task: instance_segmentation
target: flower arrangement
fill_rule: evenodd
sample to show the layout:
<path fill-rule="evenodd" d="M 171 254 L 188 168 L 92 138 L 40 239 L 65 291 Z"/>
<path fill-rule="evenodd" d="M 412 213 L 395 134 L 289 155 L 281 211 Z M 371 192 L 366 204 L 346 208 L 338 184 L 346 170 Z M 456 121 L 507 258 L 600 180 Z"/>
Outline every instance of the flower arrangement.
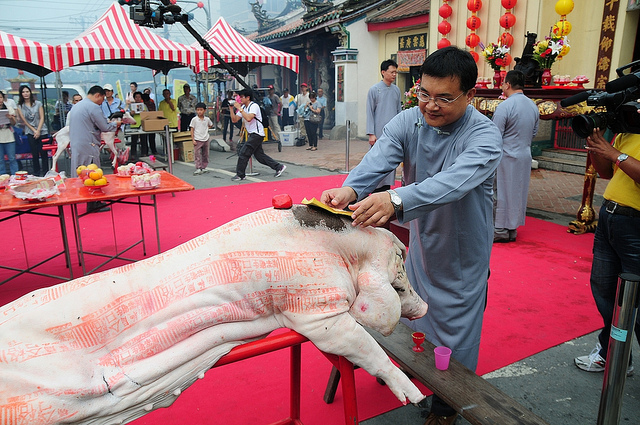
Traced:
<path fill-rule="evenodd" d="M 540 65 L 544 69 L 550 69 L 555 61 L 560 60 L 569 52 L 570 48 L 569 41 L 566 36 L 551 35 L 553 36 L 548 36 L 534 44 L 534 50 L 533 54 L 534 58 Z"/>
<path fill-rule="evenodd" d="M 419 90 L 420 86 L 420 78 L 414 84 L 409 90 L 410 91 L 405 92 L 405 100 L 402 107 L 404 109 L 408 109 L 418 105 L 417 91 Z"/>
<path fill-rule="evenodd" d="M 510 49 L 507 45 L 500 45 L 492 43 L 485 47 L 481 42 L 479 46 L 483 49 L 482 54 L 485 58 L 486 62 L 490 65 L 493 70 L 498 71 L 504 66 L 508 65 L 507 55 Z"/>

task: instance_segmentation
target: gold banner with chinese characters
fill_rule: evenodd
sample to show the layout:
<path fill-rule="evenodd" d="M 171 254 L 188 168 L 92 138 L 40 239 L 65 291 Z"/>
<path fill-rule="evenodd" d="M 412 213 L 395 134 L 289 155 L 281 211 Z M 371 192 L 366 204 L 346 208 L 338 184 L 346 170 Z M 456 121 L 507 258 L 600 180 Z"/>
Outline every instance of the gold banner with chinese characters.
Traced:
<path fill-rule="evenodd" d="M 422 66 L 426 58 L 426 50 L 422 49 L 423 50 L 398 51 L 397 57 L 398 67 L 398 72 L 409 72 L 409 68 L 412 66 Z"/>
<path fill-rule="evenodd" d="M 619 6 L 619 0 L 607 0 L 604 6 L 598 54 L 595 77 L 595 89 L 604 89 L 609 77 L 612 58 L 613 44 L 616 26 L 616 22 Z"/>

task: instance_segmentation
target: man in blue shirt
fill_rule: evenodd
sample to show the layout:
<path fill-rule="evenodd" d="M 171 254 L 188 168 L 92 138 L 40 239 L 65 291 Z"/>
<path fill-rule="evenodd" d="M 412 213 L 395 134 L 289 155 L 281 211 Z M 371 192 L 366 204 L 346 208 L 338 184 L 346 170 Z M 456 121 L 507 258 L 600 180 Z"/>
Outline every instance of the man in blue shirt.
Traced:
<path fill-rule="evenodd" d="M 318 136 L 320 140 L 324 138 L 323 130 L 326 114 L 327 103 L 327 99 L 324 95 L 324 91 L 322 88 L 318 88 L 317 95 L 317 102 L 319 102 L 321 106 L 321 122 L 319 123 Z"/>
<path fill-rule="evenodd" d="M 114 90 L 112 84 L 105 84 L 103 88 L 105 93 L 105 97 L 104 101 L 101 106 L 103 114 L 106 118 L 110 118 L 111 114 L 117 111 L 125 109 L 125 104 L 121 99 L 114 97 Z"/>

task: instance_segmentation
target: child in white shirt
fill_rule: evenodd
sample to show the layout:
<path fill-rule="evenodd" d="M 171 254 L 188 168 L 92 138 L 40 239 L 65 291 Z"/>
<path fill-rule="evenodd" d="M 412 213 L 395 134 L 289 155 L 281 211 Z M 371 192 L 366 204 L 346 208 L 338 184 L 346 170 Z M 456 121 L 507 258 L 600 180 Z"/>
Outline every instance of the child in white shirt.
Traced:
<path fill-rule="evenodd" d="M 208 166 L 209 156 L 209 134 L 208 129 L 213 127 L 213 124 L 209 117 L 205 117 L 206 105 L 201 102 L 196 104 L 196 116 L 191 120 L 190 125 L 191 138 L 194 146 L 195 154 L 195 168 L 194 175 L 198 175 L 209 172 L 206 168 Z"/>

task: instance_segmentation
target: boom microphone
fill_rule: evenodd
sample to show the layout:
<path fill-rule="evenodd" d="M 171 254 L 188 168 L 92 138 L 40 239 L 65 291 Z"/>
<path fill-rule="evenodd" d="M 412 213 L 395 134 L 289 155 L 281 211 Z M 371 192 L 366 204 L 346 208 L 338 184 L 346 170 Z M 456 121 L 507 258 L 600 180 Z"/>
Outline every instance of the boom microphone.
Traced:
<path fill-rule="evenodd" d="M 559 104 L 563 107 L 565 107 L 577 104 L 587 100 L 590 96 L 596 93 L 596 92 L 591 90 L 589 91 L 581 92 L 581 93 L 574 95 L 562 100 Z"/>
<path fill-rule="evenodd" d="M 614 80 L 608 82 L 605 86 L 605 90 L 609 93 L 614 93 L 633 87 L 640 85 L 640 77 L 636 74 L 628 74 Z"/>

